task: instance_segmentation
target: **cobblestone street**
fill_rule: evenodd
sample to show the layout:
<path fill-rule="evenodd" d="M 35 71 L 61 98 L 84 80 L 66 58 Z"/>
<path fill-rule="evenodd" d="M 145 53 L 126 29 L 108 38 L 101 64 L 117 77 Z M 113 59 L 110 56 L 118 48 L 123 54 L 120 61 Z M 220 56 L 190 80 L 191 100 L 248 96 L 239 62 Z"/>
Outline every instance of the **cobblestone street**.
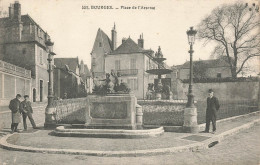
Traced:
<path fill-rule="evenodd" d="M 194 152 L 187 152 L 179 153 L 168 155 L 150 156 L 136 157 L 101 157 L 76 155 L 50 154 L 33 153 L 23 152 L 11 151 L 0 149 L 0 156 L 1 154 L 0 163 L 3 164 L 25 164 L 23 165 L 32 164 L 88 164 L 92 165 L 99 164 L 157 164 L 155 165 L 164 164 L 180 164 L 178 165 L 187 164 L 217 165 L 220 164 L 251 165 L 258 165 L 260 162 L 260 142 L 259 138 L 260 130 L 260 126 L 259 124 L 247 130 L 230 137 L 211 148 Z"/>

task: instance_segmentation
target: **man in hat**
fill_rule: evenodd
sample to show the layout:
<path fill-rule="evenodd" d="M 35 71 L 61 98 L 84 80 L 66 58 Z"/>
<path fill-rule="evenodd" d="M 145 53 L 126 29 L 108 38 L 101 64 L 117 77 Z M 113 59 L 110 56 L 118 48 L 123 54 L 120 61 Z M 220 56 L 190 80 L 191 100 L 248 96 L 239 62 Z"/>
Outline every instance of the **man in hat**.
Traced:
<path fill-rule="evenodd" d="M 206 127 L 204 132 L 209 132 L 210 122 L 211 120 L 213 128 L 213 133 L 212 131 L 213 135 L 216 131 L 216 119 L 217 115 L 216 114 L 220 107 L 218 99 L 214 96 L 214 93 L 212 89 L 210 89 L 208 90 L 209 98 L 208 96 L 207 101 L 206 118 Z"/>
<path fill-rule="evenodd" d="M 31 125 L 32 125 L 34 129 L 36 129 L 36 125 L 32 116 L 33 110 L 31 106 L 31 102 L 29 101 L 29 97 L 30 96 L 26 95 L 24 97 L 25 100 L 21 102 L 21 110 L 23 118 L 24 131 L 25 130 L 27 130 L 27 126 L 26 119 L 28 115 L 29 121 L 30 119 Z"/>
<path fill-rule="evenodd" d="M 11 100 L 9 106 L 9 108 L 12 112 L 12 118 L 11 129 L 12 133 L 14 132 L 18 132 L 17 128 L 19 123 L 22 121 L 20 121 L 21 119 L 20 105 L 21 95 L 19 94 L 17 94 L 15 99 Z"/>

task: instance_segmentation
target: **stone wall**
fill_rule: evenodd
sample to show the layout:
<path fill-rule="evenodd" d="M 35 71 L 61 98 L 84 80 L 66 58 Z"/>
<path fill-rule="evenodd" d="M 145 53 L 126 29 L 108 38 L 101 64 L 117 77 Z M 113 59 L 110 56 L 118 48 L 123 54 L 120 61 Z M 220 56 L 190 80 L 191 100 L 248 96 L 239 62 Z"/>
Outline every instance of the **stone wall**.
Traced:
<path fill-rule="evenodd" d="M 86 121 L 86 112 L 87 102 L 87 98 L 76 98 L 78 99 L 74 99 L 56 100 L 54 101 L 54 105 L 56 109 L 56 113 L 55 118 L 57 123 L 60 124 L 84 124 Z"/>
<path fill-rule="evenodd" d="M 211 83 L 194 83 L 193 86 L 193 92 L 195 96 L 195 100 L 204 100 L 207 98 L 208 94 L 208 89 L 213 89 L 215 94 L 219 99 L 228 100 L 256 100 L 258 99 L 259 87 L 259 82 L 257 81 L 246 81 L 244 82 L 223 82 L 215 83 L 217 82 Z M 187 95 L 188 89 L 189 84 L 187 83 L 176 82 L 177 85 L 173 86 L 177 89 L 175 89 L 173 94 L 175 99 L 187 99 Z"/>
<path fill-rule="evenodd" d="M 219 100 L 220 106 L 219 112 L 218 110 L 217 113 L 217 120 L 231 117 L 245 114 L 250 113 L 256 111 L 260 110 L 259 109 L 258 101 L 256 100 Z M 205 100 L 203 101 L 198 101 L 196 104 L 198 114 L 197 118 L 198 124 L 205 123 L 206 109 L 207 104 Z"/>
<path fill-rule="evenodd" d="M 159 101 L 155 100 L 139 100 L 137 103 L 143 107 L 143 119 L 144 125 L 153 125 L 176 126 L 182 126 L 184 118 L 184 112 L 186 105 L 186 100 L 170 100 L 172 101 L 164 100 Z M 220 104 L 220 108 L 217 114 L 217 120 L 245 114 L 260 110 L 259 109 L 258 100 L 219 100 Z M 195 102 L 195 106 L 197 107 L 197 111 L 198 115 L 197 118 L 198 124 L 205 123 L 206 109 L 206 100 L 200 101 Z"/>
<path fill-rule="evenodd" d="M 163 100 L 157 101 L 159 100 L 138 100 L 138 104 L 142 106 L 143 110 L 143 119 L 144 125 L 174 125 L 179 126 L 183 125 L 183 121 L 184 109 L 186 104 L 186 100 Z"/>

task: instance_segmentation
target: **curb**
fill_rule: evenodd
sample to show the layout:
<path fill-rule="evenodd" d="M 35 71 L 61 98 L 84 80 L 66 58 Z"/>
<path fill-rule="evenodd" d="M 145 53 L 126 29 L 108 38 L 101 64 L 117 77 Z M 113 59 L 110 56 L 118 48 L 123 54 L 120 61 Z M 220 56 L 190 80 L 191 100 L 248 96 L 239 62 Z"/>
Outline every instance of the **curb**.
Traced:
<path fill-rule="evenodd" d="M 247 114 L 236 116 L 231 117 L 223 119 L 217 120 L 216 123 L 219 124 L 217 123 L 228 122 L 239 118 L 243 118 L 249 116 L 260 114 L 260 111 L 255 111 L 257 112 L 252 112 Z M 182 132 L 183 126 L 162 126 L 164 127 L 164 131 L 167 132 Z M 205 128 L 206 123 L 203 123 L 198 125 L 199 129 L 200 130 L 204 130 Z M 152 127 L 152 126 L 156 126 L 154 125 L 148 125 Z"/>
<path fill-rule="evenodd" d="M 188 151 L 197 151 L 201 149 L 205 149 L 211 147 L 209 146 L 215 143 L 215 144 L 219 142 L 227 137 L 235 134 L 241 131 L 249 128 L 260 122 L 260 118 L 250 122 L 222 133 L 202 142 L 198 142 L 188 145 L 176 147 L 164 148 L 146 150 L 124 151 L 108 151 L 86 150 L 64 149 L 41 148 L 37 148 L 22 146 L 11 144 L 6 141 L 9 137 L 13 135 L 14 134 L 10 134 L 1 138 L 0 141 L 0 147 L 10 150 L 17 151 L 31 152 L 38 153 L 62 154 L 84 155 L 95 156 L 117 157 L 129 157 L 155 155 L 169 154 L 172 153 Z"/>
<path fill-rule="evenodd" d="M 243 118 L 249 116 L 260 114 L 260 111 L 254 111 L 256 112 L 252 112 L 247 114 L 236 116 L 235 116 L 228 118 L 217 120 L 216 123 L 228 122 L 239 118 Z M 204 124 L 199 124 L 199 129 L 205 129 L 206 123 L 202 123 Z"/>

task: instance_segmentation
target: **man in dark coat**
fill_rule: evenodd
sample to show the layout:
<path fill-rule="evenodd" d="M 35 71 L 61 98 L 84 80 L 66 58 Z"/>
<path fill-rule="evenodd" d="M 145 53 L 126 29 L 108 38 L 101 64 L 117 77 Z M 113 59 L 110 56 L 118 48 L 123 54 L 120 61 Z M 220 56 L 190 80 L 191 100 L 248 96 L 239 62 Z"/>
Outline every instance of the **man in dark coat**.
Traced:
<path fill-rule="evenodd" d="M 21 118 L 20 105 L 21 95 L 19 94 L 17 94 L 15 99 L 11 100 L 9 106 L 9 108 L 12 112 L 12 122 L 11 127 L 12 133 L 14 132 L 18 132 L 17 128 L 19 123 L 21 122 Z"/>
<path fill-rule="evenodd" d="M 27 126 L 26 119 L 28 115 L 29 121 L 30 119 L 31 125 L 32 125 L 34 129 L 36 129 L 36 125 L 32 116 L 33 110 L 31 106 L 31 102 L 29 101 L 29 97 L 30 96 L 26 95 L 24 97 L 25 100 L 21 102 L 21 104 L 20 108 L 22 113 L 23 119 L 24 130 L 27 130 Z"/>
<path fill-rule="evenodd" d="M 211 120 L 213 128 L 213 133 L 212 131 L 213 135 L 216 131 L 216 119 L 217 115 L 216 114 L 220 107 L 218 99 L 214 96 L 214 93 L 212 89 L 209 89 L 208 94 L 209 92 L 209 98 L 208 96 L 207 101 L 206 118 L 206 127 L 204 132 L 209 132 L 210 122 Z"/>

